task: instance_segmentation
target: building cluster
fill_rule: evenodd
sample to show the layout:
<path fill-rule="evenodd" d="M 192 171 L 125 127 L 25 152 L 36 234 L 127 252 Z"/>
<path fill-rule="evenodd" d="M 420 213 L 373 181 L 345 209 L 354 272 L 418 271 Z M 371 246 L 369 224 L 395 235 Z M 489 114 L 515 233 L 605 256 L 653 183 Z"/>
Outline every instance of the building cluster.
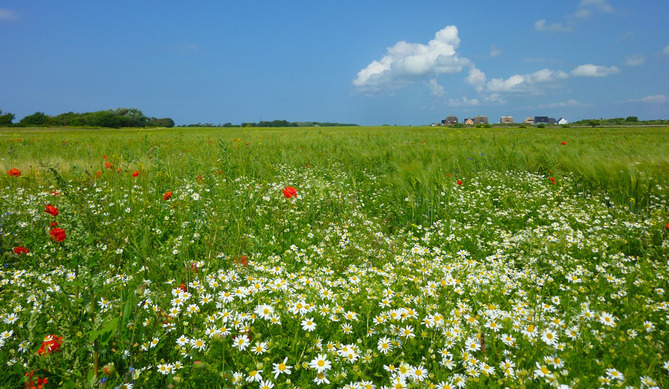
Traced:
<path fill-rule="evenodd" d="M 533 125 L 546 124 L 561 125 L 568 124 L 568 121 L 564 118 L 557 119 L 544 116 L 537 116 L 533 117 L 529 116 L 524 121 L 517 123 L 520 124 Z M 488 116 L 476 116 L 472 118 L 465 118 L 462 122 L 463 125 L 489 124 Z M 460 123 L 458 120 L 457 116 L 448 116 L 439 124 L 449 126 L 455 125 Z M 501 124 L 515 124 L 513 116 L 501 116 L 499 122 Z M 436 123 L 432 125 L 440 125 Z"/>

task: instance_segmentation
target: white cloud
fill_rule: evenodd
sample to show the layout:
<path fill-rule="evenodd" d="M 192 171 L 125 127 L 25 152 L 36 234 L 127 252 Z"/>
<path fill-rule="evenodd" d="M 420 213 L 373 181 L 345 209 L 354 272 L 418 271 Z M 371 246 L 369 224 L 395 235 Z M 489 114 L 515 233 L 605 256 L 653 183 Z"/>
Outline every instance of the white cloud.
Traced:
<path fill-rule="evenodd" d="M 639 99 L 629 100 L 627 101 L 630 102 L 638 103 L 657 104 L 663 104 L 669 101 L 669 99 L 664 95 L 654 95 L 650 96 L 647 96 Z"/>
<path fill-rule="evenodd" d="M 633 55 L 635 56 L 630 56 L 626 57 L 626 60 L 624 64 L 631 67 L 640 66 L 644 64 L 645 64 L 646 60 L 644 56 L 642 55 Z"/>
<path fill-rule="evenodd" d="M 503 51 L 496 46 L 495 45 L 491 45 L 490 52 L 490 57 L 497 57 L 501 55 Z"/>
<path fill-rule="evenodd" d="M 663 54 L 668 55 L 669 55 L 669 45 L 665 47 L 664 48 L 662 51 Z"/>
<path fill-rule="evenodd" d="M 547 32 L 564 32 L 572 30 L 571 26 L 567 26 L 562 24 L 563 23 L 558 23 L 548 24 L 545 19 L 541 19 L 536 21 L 534 26 L 536 31 Z"/>
<path fill-rule="evenodd" d="M 436 79 L 431 79 L 430 81 L 425 83 L 428 88 L 430 89 L 431 95 L 438 97 L 443 96 L 445 93 L 444 87 L 438 84 L 438 83 Z"/>
<path fill-rule="evenodd" d="M 460 43 L 457 27 L 453 26 L 448 26 L 436 33 L 434 38 L 427 45 L 419 43 L 409 43 L 401 40 L 388 49 L 386 55 L 378 61 L 373 61 L 366 67 L 358 72 L 353 84 L 360 92 L 376 92 L 397 89 L 413 83 L 426 76 L 433 76 L 441 74 L 461 72 L 471 62 L 466 58 L 458 57 L 456 50 Z"/>
<path fill-rule="evenodd" d="M 591 64 L 585 64 L 577 67 L 571 71 L 571 76 L 582 77 L 603 77 L 608 76 L 614 74 L 620 73 L 620 69 L 615 66 L 608 67 L 595 65 Z"/>
<path fill-rule="evenodd" d="M 18 15 L 13 11 L 8 9 L 2 8 L 0 8 L 0 20 L 10 20 L 17 19 Z"/>
<path fill-rule="evenodd" d="M 484 85 L 487 79 L 485 73 L 474 66 L 470 68 L 469 74 L 465 80 L 468 84 L 476 88 L 477 91 L 482 91 Z"/>
<path fill-rule="evenodd" d="M 562 71 L 556 71 L 548 69 L 543 69 L 533 73 L 521 75 L 519 74 L 514 75 L 506 79 L 498 78 L 491 79 L 485 86 L 485 89 L 490 92 L 504 93 L 505 92 L 539 92 L 538 84 L 545 84 L 550 85 L 558 80 L 568 78 L 568 74 Z"/>

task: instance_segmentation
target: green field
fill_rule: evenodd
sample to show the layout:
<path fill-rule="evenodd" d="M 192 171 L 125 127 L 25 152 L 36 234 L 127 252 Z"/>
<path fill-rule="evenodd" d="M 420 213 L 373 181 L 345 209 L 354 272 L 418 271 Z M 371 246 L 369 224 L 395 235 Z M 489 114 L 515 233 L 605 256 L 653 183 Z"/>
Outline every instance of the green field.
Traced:
<path fill-rule="evenodd" d="M 51 386 L 90 387 L 316 387 L 547 387 L 669 387 L 669 127 L 559 129 L 399 127 L 344 127 L 340 128 L 88 130 L 0 128 L 0 167 L 4 173 L 0 185 L 0 251 L 4 265 L 0 272 L 0 364 L 0 387 L 16 387 L 45 376 Z M 285 187 L 295 187 L 296 197 L 284 196 Z"/>

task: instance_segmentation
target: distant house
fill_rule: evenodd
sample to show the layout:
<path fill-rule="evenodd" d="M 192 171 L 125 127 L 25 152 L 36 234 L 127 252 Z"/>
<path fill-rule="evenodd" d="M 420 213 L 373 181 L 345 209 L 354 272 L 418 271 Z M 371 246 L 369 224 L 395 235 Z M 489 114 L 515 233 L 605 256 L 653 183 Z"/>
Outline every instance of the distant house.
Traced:
<path fill-rule="evenodd" d="M 523 125 L 524 124 L 534 125 L 535 123 L 533 118 L 529 116 L 523 121 Z"/>
<path fill-rule="evenodd" d="M 445 120 L 442 123 L 446 125 L 454 125 L 458 123 L 458 118 L 455 116 L 447 116 Z"/>
<path fill-rule="evenodd" d="M 550 118 L 546 116 L 536 116 L 534 119 L 534 124 L 538 125 L 541 124 L 557 124 L 557 122 L 555 118 Z"/>
<path fill-rule="evenodd" d="M 474 119 L 474 124 L 488 124 L 488 120 L 487 116 L 476 116 Z"/>
<path fill-rule="evenodd" d="M 475 124 L 473 119 L 471 118 L 466 118 L 468 119 L 464 119 L 463 124 L 466 125 L 473 125 Z"/>
<path fill-rule="evenodd" d="M 568 124 L 568 121 L 563 117 L 561 117 L 557 122 L 558 125 L 561 125 Z"/>
<path fill-rule="evenodd" d="M 511 116 L 502 116 L 500 119 L 500 124 L 513 124 L 513 117 Z"/>

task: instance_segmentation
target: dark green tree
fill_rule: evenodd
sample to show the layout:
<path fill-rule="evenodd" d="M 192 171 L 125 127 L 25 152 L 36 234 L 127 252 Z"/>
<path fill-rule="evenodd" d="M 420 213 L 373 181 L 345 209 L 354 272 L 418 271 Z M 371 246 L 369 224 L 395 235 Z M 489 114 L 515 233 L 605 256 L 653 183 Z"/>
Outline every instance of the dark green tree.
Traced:
<path fill-rule="evenodd" d="M 0 110 L 0 126 L 9 126 L 13 124 L 13 121 L 15 117 L 15 115 L 11 113 L 2 113 L 2 110 Z"/>
<path fill-rule="evenodd" d="M 42 112 L 37 112 L 27 116 L 20 120 L 20 124 L 24 126 L 42 126 L 47 124 L 49 120 L 49 116 L 46 115 Z"/>

